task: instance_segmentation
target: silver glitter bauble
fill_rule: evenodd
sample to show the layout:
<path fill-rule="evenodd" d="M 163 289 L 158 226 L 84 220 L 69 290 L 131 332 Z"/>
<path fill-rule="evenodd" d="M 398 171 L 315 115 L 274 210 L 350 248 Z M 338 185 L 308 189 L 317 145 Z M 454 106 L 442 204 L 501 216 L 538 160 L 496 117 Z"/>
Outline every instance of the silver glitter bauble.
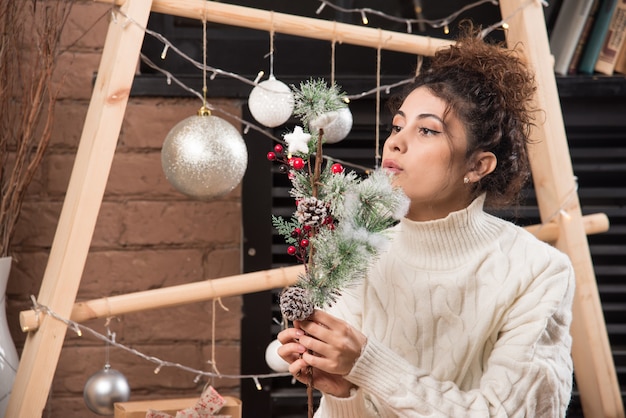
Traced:
<path fill-rule="evenodd" d="M 233 190 L 241 181 L 246 170 L 248 157 L 246 145 L 237 129 L 225 120 L 211 115 L 199 115 L 190 117 L 178 123 L 168 134 L 164 142 L 161 153 L 162 168 L 168 181 L 179 191 L 189 196 L 201 199 L 209 199 L 223 195 Z"/>
<path fill-rule="evenodd" d="M 282 345 L 276 338 L 267 347 L 265 353 L 265 359 L 267 364 L 274 372 L 281 373 L 289 371 L 289 363 L 279 356 L 277 352 L 278 348 Z"/>
<path fill-rule="evenodd" d="M 88 408 L 93 412 L 99 415 L 107 415 L 112 416 L 114 413 L 114 403 L 128 401 L 130 394 L 130 387 L 124 375 L 117 370 L 111 369 L 109 365 L 105 365 L 104 369 L 97 372 L 88 379 L 85 385 L 83 393 L 84 400 Z"/>
<path fill-rule="evenodd" d="M 353 118 L 350 110 L 347 106 L 334 111 L 325 113 L 312 120 L 309 124 L 311 131 L 318 131 L 319 129 L 323 129 L 323 136 L 324 142 L 330 144 L 339 142 L 347 137 L 352 128 L 353 122 Z"/>
<path fill-rule="evenodd" d="M 267 79 L 254 87 L 250 94 L 248 102 L 249 108 L 252 115 L 256 121 L 267 127 L 276 127 L 281 125 L 287 121 L 293 113 L 294 107 L 294 97 L 290 88 L 285 84 L 271 76 Z"/>

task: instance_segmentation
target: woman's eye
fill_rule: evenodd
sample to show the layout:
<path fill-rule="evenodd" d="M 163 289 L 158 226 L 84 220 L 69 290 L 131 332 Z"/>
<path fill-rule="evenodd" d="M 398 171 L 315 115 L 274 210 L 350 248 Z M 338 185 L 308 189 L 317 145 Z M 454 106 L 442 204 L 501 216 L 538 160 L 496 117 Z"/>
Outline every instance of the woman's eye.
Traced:
<path fill-rule="evenodd" d="M 429 136 L 440 134 L 441 132 L 427 128 L 423 127 L 422 127 L 418 129 L 420 130 L 419 131 L 422 135 Z"/>
<path fill-rule="evenodd" d="M 391 133 L 397 133 L 401 131 L 402 129 L 402 127 L 398 125 L 392 125 L 391 128 Z"/>

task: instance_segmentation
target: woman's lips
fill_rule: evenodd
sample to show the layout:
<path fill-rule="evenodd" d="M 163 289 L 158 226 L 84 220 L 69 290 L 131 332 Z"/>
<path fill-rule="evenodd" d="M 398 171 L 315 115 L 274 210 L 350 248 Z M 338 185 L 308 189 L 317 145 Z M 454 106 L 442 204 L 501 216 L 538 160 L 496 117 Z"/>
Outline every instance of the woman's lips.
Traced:
<path fill-rule="evenodd" d="M 382 168 L 389 172 L 394 173 L 398 173 L 402 171 L 401 167 L 393 161 L 391 160 L 384 160 L 382 166 Z"/>

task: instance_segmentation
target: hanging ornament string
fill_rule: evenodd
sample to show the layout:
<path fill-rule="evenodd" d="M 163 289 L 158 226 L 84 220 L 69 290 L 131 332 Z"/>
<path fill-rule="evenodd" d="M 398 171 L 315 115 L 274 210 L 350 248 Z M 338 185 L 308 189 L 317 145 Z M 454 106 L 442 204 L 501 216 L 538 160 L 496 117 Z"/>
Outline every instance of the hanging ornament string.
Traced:
<path fill-rule="evenodd" d="M 331 44 L 331 86 L 335 84 L 335 52 L 336 42 L 334 38 Z"/>
<path fill-rule="evenodd" d="M 105 345 L 105 367 L 110 367 L 110 344 L 108 340 Z M 107 326 L 106 325 L 106 330 L 108 339 L 112 341 L 116 340 L 115 339 L 115 333 L 112 333 L 109 327 Z"/>
<path fill-rule="evenodd" d="M 416 61 L 416 67 L 415 74 L 416 78 L 420 74 L 424 59 L 425 58 L 421 55 L 418 55 Z"/>
<path fill-rule="evenodd" d="M 207 106 L 207 75 L 207 36 L 206 3 L 205 8 L 203 15 L 202 21 L 203 37 L 203 66 L 202 70 L 203 80 L 203 85 L 202 89 L 203 97 L 203 105 L 199 111 L 199 115 L 203 116 L 207 116 L 211 113 Z"/>
<path fill-rule="evenodd" d="M 218 301 L 220 305 L 225 311 L 229 311 L 228 308 L 223 305 L 221 298 L 217 298 L 212 300 L 212 307 L 211 330 L 211 359 L 210 361 L 212 366 L 213 372 L 218 376 L 222 376 L 217 367 L 216 354 L 216 304 Z"/>
<path fill-rule="evenodd" d="M 275 12 L 271 11 L 270 16 L 271 20 L 270 35 L 270 49 L 269 53 L 270 69 L 269 67 L 270 72 L 269 77 L 272 78 L 274 77 L 274 39 L 275 35 L 274 22 L 274 13 Z"/>
<path fill-rule="evenodd" d="M 332 87 L 335 83 L 335 74 L 336 70 L 335 69 L 336 63 L 335 59 L 336 59 L 336 21 L 333 21 L 333 35 L 331 45 L 331 75 L 330 73 L 331 79 L 331 85 Z"/>
<path fill-rule="evenodd" d="M 375 168 L 378 168 L 381 159 L 380 150 L 380 101 L 381 99 L 380 94 L 380 90 L 381 62 L 382 36 L 382 30 L 378 28 L 379 32 L 379 41 L 377 49 L 376 76 L 376 119 L 375 142 Z"/>

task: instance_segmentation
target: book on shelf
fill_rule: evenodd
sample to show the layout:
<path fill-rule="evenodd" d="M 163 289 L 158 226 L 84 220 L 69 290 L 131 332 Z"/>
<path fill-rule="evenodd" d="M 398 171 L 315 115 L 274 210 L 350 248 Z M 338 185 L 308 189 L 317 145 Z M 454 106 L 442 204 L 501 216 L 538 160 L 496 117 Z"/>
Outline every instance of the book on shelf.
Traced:
<path fill-rule="evenodd" d="M 554 27 L 555 21 L 562 4 L 562 0 L 553 0 L 543 6 L 544 17 L 549 37 L 550 36 Z"/>
<path fill-rule="evenodd" d="M 595 71 L 607 75 L 612 75 L 614 71 L 615 65 L 623 43 L 626 33 L 626 0 L 619 0 L 610 21 L 609 28 L 594 67 Z"/>
<path fill-rule="evenodd" d="M 583 53 L 584 48 L 588 40 L 591 33 L 597 12 L 599 10 L 600 0 L 594 0 L 592 4 L 591 9 L 588 16 L 586 20 L 582 31 L 580 35 L 572 58 L 569 65 L 568 70 L 568 74 L 573 75 L 578 72 L 578 66 Z"/>
<path fill-rule="evenodd" d="M 591 9 L 594 0 L 570 0 L 562 4 L 556 18 L 550 38 L 550 47 L 551 51 L 554 56 L 554 72 L 561 75 L 567 75 L 569 65 L 575 51 L 577 43 Z"/>
<path fill-rule="evenodd" d="M 618 73 L 626 75 L 626 41 L 625 41 L 622 46 L 619 53 L 617 58 L 616 63 L 614 70 L 614 73 Z"/>
<path fill-rule="evenodd" d="M 597 13 L 593 27 L 587 43 L 584 48 L 583 54 L 580 61 L 578 69 L 579 72 L 585 74 L 593 74 L 596 62 L 607 34 L 610 22 L 617 5 L 618 0 L 601 0 L 600 7 Z"/>

